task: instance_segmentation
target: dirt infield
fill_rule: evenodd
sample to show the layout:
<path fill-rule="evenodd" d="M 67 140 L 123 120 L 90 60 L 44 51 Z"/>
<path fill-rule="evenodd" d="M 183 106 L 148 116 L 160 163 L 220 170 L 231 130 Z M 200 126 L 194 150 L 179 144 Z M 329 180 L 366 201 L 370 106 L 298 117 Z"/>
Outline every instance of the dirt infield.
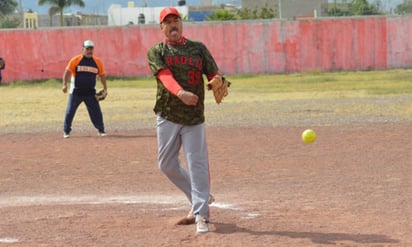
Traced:
<path fill-rule="evenodd" d="M 412 125 L 406 122 L 314 127 L 318 135 L 317 141 L 312 145 L 303 144 L 300 139 L 301 127 L 258 127 L 226 128 L 208 127 L 207 132 L 211 167 L 212 189 L 217 201 L 211 206 L 211 233 L 195 236 L 195 226 L 175 226 L 174 222 L 189 211 L 189 206 L 183 195 L 158 171 L 156 163 L 156 138 L 154 130 L 132 130 L 109 132 L 109 136 L 102 138 L 91 132 L 74 133 L 70 139 L 63 139 L 60 133 L 49 133 L 1 134 L 0 150 L 1 158 L 0 185 L 0 246 L 366 246 L 412 246 L 412 165 L 411 141 Z"/>

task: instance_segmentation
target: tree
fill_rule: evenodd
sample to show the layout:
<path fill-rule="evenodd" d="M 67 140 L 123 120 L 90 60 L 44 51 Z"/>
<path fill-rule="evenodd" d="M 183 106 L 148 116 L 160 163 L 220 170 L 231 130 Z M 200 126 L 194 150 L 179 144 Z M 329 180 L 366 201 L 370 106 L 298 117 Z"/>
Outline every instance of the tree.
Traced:
<path fill-rule="evenodd" d="M 53 6 L 49 8 L 48 13 L 50 19 L 49 24 L 51 28 L 53 25 L 53 16 L 58 13 L 59 13 L 59 8 L 57 6 Z"/>
<path fill-rule="evenodd" d="M 368 4 L 370 3 L 366 0 L 353 0 L 348 4 L 348 0 L 342 0 L 342 3 L 338 4 L 337 5 L 336 0 L 335 1 L 334 7 L 328 10 L 328 15 L 331 16 L 343 16 L 364 15 L 377 15 L 382 14 L 380 11 L 382 3 L 382 1 L 380 0 L 376 0 L 374 4 Z"/>
<path fill-rule="evenodd" d="M 277 12 L 271 8 L 270 8 L 266 6 L 260 9 L 254 9 L 244 8 L 233 11 L 222 9 L 217 10 L 214 14 L 207 17 L 207 20 L 211 21 L 211 20 L 215 21 L 217 20 L 221 21 L 234 20 L 240 20 L 261 19 L 272 19 L 276 17 L 277 16 Z"/>
<path fill-rule="evenodd" d="M 237 11 L 237 15 L 238 15 L 240 19 L 244 20 L 251 19 L 258 19 L 257 9 L 252 10 L 252 9 L 247 8 L 243 8 Z"/>
<path fill-rule="evenodd" d="M 238 10 L 237 13 L 237 14 L 241 20 L 252 19 L 272 19 L 279 15 L 278 14 L 277 11 L 269 7 L 267 3 L 265 6 L 259 9 L 257 8 L 254 9 L 244 8 Z"/>
<path fill-rule="evenodd" d="M 7 28 L 17 28 L 20 24 L 21 23 L 18 17 L 14 16 L 6 16 L 4 17 L 0 17 L 0 29 Z"/>
<path fill-rule="evenodd" d="M 60 15 L 60 26 L 63 26 L 64 22 L 63 16 L 63 12 L 64 8 L 69 7 L 72 5 L 77 5 L 84 8 L 85 4 L 83 0 L 38 0 L 38 5 L 42 6 L 43 5 L 49 4 L 53 6 L 51 7 L 57 7 L 59 11 L 58 11 Z"/>
<path fill-rule="evenodd" d="M 1 0 L 0 3 L 0 15 L 3 16 L 14 12 L 15 11 L 18 4 L 17 3 L 15 0 Z"/>
<path fill-rule="evenodd" d="M 277 11 L 276 11 L 271 8 L 270 8 L 266 5 L 265 7 L 261 9 L 260 16 L 261 19 L 272 19 L 276 17 L 277 15 Z"/>
<path fill-rule="evenodd" d="M 339 8 L 333 8 L 329 10 L 328 11 L 328 16 L 350 16 L 351 14 L 348 10 L 344 10 Z"/>
<path fill-rule="evenodd" d="M 333 5 L 329 5 L 334 7 L 330 8 L 327 9 L 328 16 L 351 16 L 352 14 L 349 9 L 349 7 L 348 0 L 341 0 L 340 3 L 337 3 L 337 0 L 334 0 Z"/>
<path fill-rule="evenodd" d="M 18 4 L 17 4 L 16 0 L 1 0 L 0 3 L 0 28 L 15 28 L 20 25 L 20 21 L 15 17 L 11 17 L 7 16 L 7 15 L 15 12 Z"/>
<path fill-rule="evenodd" d="M 209 21 L 223 21 L 232 20 L 236 20 L 237 18 L 236 14 L 233 13 L 227 10 L 223 9 L 218 9 L 220 10 L 216 10 L 213 15 L 208 15 L 206 19 Z"/>
<path fill-rule="evenodd" d="M 370 15 L 379 14 L 378 12 L 373 5 L 369 4 L 370 3 L 366 0 L 354 0 L 351 2 L 350 9 L 351 14 L 356 15 Z"/>
<path fill-rule="evenodd" d="M 412 13 L 412 0 L 404 0 L 403 3 L 400 4 L 396 6 L 395 13 L 398 14 L 403 15 L 408 13 Z"/>

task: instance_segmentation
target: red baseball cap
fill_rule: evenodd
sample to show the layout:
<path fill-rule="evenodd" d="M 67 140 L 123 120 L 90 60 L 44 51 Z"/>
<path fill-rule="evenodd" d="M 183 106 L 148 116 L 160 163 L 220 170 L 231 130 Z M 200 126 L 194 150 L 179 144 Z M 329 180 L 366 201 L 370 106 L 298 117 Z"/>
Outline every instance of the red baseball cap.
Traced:
<path fill-rule="evenodd" d="M 170 15 L 174 15 L 180 18 L 181 17 L 177 9 L 172 7 L 167 7 L 163 9 L 160 13 L 160 23 L 162 23 L 167 16 Z"/>

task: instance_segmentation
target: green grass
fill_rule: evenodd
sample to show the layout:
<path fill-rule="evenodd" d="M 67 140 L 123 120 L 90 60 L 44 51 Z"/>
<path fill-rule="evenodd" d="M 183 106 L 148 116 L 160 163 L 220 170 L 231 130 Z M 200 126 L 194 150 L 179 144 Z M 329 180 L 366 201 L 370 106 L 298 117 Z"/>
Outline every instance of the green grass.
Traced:
<path fill-rule="evenodd" d="M 387 71 L 369 71 L 355 72 L 321 73 L 319 72 L 307 73 L 264 75 L 254 75 L 228 76 L 228 79 L 233 82 L 232 88 L 244 92 L 271 93 L 319 92 L 354 91 L 361 91 L 366 94 L 374 95 L 399 94 L 412 93 L 410 78 L 411 71 L 407 70 L 391 70 Z M 119 78 L 109 77 L 108 80 L 110 88 L 142 88 L 149 89 L 155 87 L 154 77 L 136 78 Z M 60 81 L 55 79 L 41 81 L 25 82 L 20 81 L 8 84 L 5 88 L 21 88 L 25 87 L 32 88 L 60 88 Z"/>
<path fill-rule="evenodd" d="M 302 117 L 294 114 L 306 111 L 317 112 L 322 116 L 328 107 L 313 103 L 328 100 L 353 99 L 378 98 L 412 96 L 412 87 L 409 70 L 391 70 L 384 71 L 325 73 L 314 72 L 308 73 L 260 75 L 227 76 L 232 83 L 229 93 L 222 106 L 216 106 L 211 92 L 207 92 L 206 101 L 207 116 L 212 122 L 221 120 L 226 116 L 232 115 L 232 121 L 245 121 L 248 117 L 260 121 L 272 121 L 274 112 L 278 118 L 297 118 Z M 54 79 L 43 81 L 9 83 L 0 87 L 0 129 L 12 131 L 19 131 L 32 125 L 60 130 L 68 97 L 61 92 L 61 81 Z M 108 78 L 108 98 L 101 104 L 107 124 L 117 125 L 128 122 L 153 127 L 153 108 L 155 97 L 156 83 L 153 77 L 145 78 Z M 334 107 L 334 113 L 351 114 L 361 114 L 365 113 L 378 114 L 387 108 L 388 114 L 411 114 L 411 107 L 407 102 L 400 104 L 391 101 L 390 105 L 379 106 L 373 103 L 363 105 L 356 103 L 345 108 Z M 81 105 L 76 116 L 75 122 L 90 124 L 86 110 Z M 246 116 L 251 112 L 264 112 L 259 115 L 253 116 Z M 302 105 L 294 104 L 301 101 Z M 308 102 L 314 105 L 306 106 Z"/>
<path fill-rule="evenodd" d="M 314 73 L 271 75 L 260 75 L 252 77 L 241 77 L 234 79 L 236 82 L 235 86 L 241 90 L 267 93 L 272 92 L 288 93 L 299 92 L 322 92 L 353 91 L 361 91 L 366 94 L 376 95 L 389 94 L 397 94 L 412 93 L 412 89 L 410 81 L 410 71 L 406 70 L 394 70 L 390 71 L 347 72 L 335 73 Z"/>

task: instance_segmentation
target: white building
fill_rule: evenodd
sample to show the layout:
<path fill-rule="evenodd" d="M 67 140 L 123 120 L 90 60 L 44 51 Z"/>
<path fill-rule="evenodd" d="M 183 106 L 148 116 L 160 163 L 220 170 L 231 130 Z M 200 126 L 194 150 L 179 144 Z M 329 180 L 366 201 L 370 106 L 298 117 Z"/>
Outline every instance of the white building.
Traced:
<path fill-rule="evenodd" d="M 159 24 L 159 18 L 161 10 L 165 7 L 135 7 L 132 1 L 128 3 L 128 7 L 124 8 L 118 4 L 113 4 L 109 7 L 108 12 L 108 26 L 117 26 L 135 24 Z M 180 13 L 183 19 L 189 15 L 189 9 L 187 5 L 183 6 L 177 6 L 175 7 Z"/>

